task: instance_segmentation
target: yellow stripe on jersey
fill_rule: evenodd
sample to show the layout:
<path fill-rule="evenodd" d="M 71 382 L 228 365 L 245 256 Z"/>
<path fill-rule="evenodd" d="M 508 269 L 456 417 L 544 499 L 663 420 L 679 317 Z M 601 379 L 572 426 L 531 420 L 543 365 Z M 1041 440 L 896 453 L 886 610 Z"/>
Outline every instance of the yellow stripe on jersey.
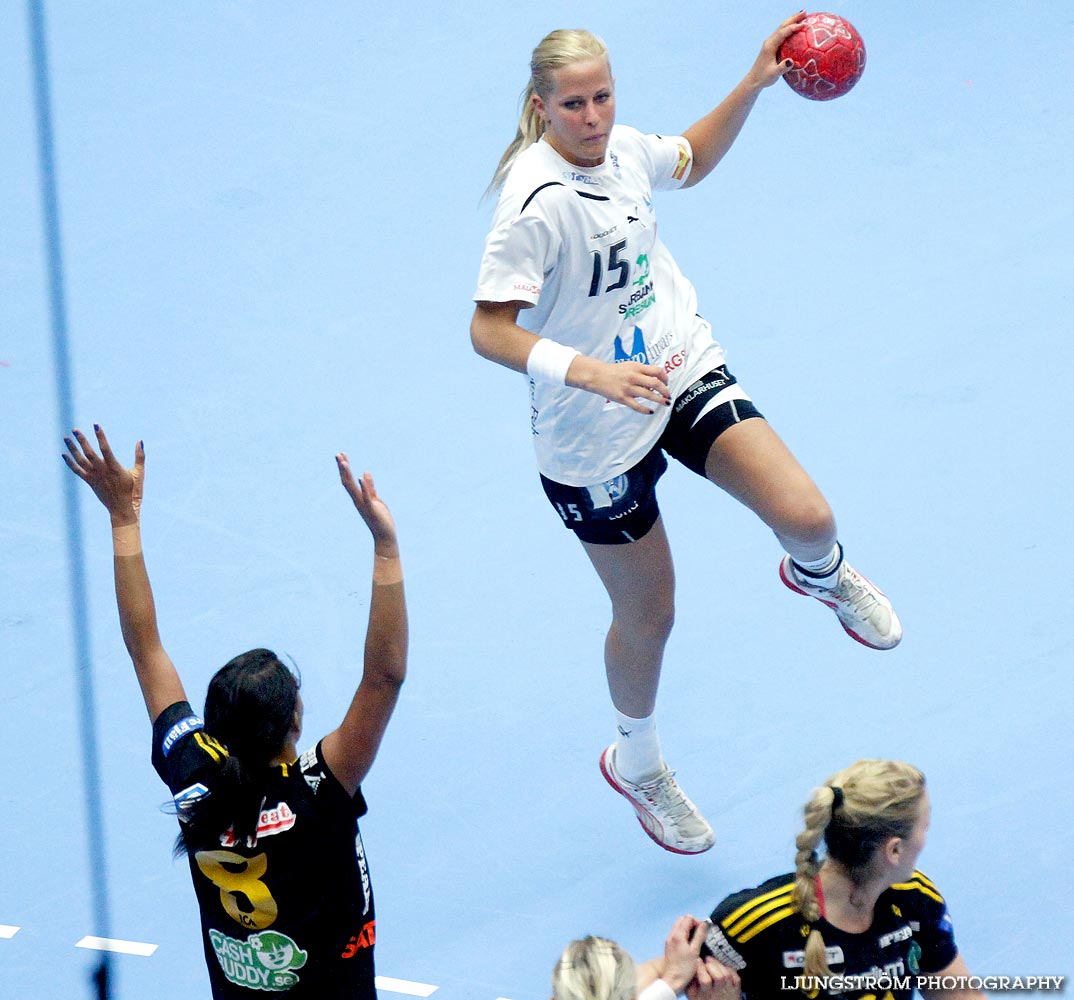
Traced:
<path fill-rule="evenodd" d="M 736 936 L 753 922 L 761 918 L 774 909 L 787 906 L 790 902 L 794 886 L 792 882 L 753 898 L 723 919 L 720 924 L 728 934 Z"/>
<path fill-rule="evenodd" d="M 217 740 L 201 731 L 194 732 L 194 738 L 198 745 L 212 758 L 214 762 L 219 763 L 230 755 L 227 748 Z"/>
<path fill-rule="evenodd" d="M 673 179 L 680 180 L 684 175 L 686 170 L 690 163 L 691 157 L 687 149 L 682 144 L 678 144 L 678 161 L 675 169 L 673 172 Z"/>
<path fill-rule="evenodd" d="M 924 873 L 919 870 L 915 870 L 911 879 L 919 881 L 924 885 L 932 889 L 937 892 L 940 892 L 935 885 Z"/>
<path fill-rule="evenodd" d="M 894 884 L 892 888 L 896 890 L 909 891 L 916 890 L 937 902 L 942 904 L 945 902 L 933 883 L 919 871 L 915 871 L 910 881 L 903 883 Z"/>
<path fill-rule="evenodd" d="M 770 926 L 788 917 L 792 917 L 796 915 L 796 909 L 792 906 L 787 906 L 774 912 L 764 920 L 756 924 L 747 931 L 736 938 L 736 943 L 744 943 Z"/>

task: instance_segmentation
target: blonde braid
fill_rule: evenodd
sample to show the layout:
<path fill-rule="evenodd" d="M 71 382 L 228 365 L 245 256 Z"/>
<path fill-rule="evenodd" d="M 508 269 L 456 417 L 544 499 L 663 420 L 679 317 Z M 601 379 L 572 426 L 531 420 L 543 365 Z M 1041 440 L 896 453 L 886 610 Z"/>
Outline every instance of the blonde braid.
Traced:
<path fill-rule="evenodd" d="M 792 897 L 795 908 L 809 923 L 814 924 L 822 915 L 815 888 L 815 881 L 820 869 L 820 862 L 817 849 L 833 817 L 835 794 L 829 784 L 815 790 L 811 799 L 804 808 L 805 828 L 796 838 L 796 858 L 795 881 Z M 820 931 L 813 926 L 806 941 L 804 974 L 808 977 L 829 976 L 830 972 L 826 955 L 826 946 Z"/>

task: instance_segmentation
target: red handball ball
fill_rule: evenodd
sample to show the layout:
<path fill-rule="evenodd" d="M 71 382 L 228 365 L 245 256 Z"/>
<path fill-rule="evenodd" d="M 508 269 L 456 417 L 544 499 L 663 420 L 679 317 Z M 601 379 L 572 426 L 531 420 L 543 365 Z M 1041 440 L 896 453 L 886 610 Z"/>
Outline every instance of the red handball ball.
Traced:
<path fill-rule="evenodd" d="M 866 61 L 866 52 L 861 36 L 849 22 L 837 15 L 826 13 L 813 13 L 804 18 L 805 27 L 789 37 L 778 50 L 779 61 L 790 59 L 794 66 L 782 77 L 794 91 L 811 100 L 826 101 L 842 96 L 852 89 L 862 75 Z"/>

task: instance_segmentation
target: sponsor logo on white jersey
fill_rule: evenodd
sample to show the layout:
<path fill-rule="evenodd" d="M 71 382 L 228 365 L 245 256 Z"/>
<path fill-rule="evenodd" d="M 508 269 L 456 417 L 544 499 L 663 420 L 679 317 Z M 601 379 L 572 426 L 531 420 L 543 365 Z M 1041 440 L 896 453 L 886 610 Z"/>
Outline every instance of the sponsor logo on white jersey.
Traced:
<path fill-rule="evenodd" d="M 620 335 L 615 335 L 614 348 L 614 363 L 620 363 L 628 361 L 632 361 L 644 364 L 649 364 L 649 355 L 646 347 L 643 330 L 638 325 L 633 328 L 633 339 L 629 352 L 626 348 Z"/>
<path fill-rule="evenodd" d="M 634 317 L 653 305 L 656 301 L 654 290 L 654 284 L 650 279 L 650 262 L 647 254 L 641 254 L 636 258 L 635 265 L 639 273 L 638 277 L 633 280 L 632 285 L 637 288 L 626 301 L 619 304 L 618 309 L 620 315 L 627 319 Z M 651 356 L 656 356 L 659 352 L 660 348 L 651 351 Z M 630 217 L 632 222 L 636 220 Z"/>

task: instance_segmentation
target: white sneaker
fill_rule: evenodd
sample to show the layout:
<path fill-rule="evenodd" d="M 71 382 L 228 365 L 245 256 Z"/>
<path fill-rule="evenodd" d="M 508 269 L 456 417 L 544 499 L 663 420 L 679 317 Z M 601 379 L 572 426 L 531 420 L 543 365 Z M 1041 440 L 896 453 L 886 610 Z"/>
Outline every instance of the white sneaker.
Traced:
<path fill-rule="evenodd" d="M 613 789 L 630 801 L 646 834 L 659 845 L 670 852 L 689 855 L 702 853 L 713 846 L 716 838 L 713 830 L 675 781 L 673 772 L 665 766 L 658 776 L 638 785 L 625 779 L 615 770 L 615 744 L 605 749 L 600 760 L 601 773 Z"/>
<path fill-rule="evenodd" d="M 894 648 L 902 638 L 901 624 L 888 598 L 873 584 L 844 561 L 840 566 L 837 585 L 830 589 L 812 584 L 797 573 L 789 555 L 784 557 L 780 567 L 780 576 L 786 586 L 797 593 L 813 597 L 832 608 L 845 631 L 858 642 L 875 649 L 884 650 Z"/>

